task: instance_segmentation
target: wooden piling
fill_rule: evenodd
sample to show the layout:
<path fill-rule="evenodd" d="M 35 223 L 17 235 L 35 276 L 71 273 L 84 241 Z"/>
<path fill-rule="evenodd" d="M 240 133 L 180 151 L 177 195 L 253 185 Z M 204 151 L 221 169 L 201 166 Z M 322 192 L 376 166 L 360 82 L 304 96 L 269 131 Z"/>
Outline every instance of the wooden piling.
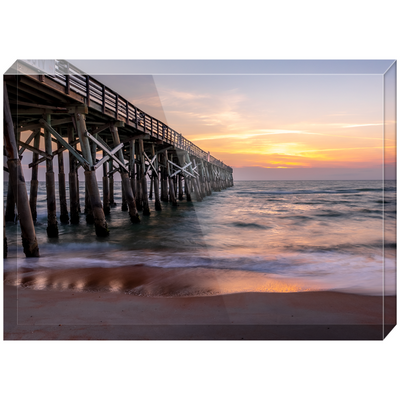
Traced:
<path fill-rule="evenodd" d="M 107 172 L 108 167 L 107 162 L 104 162 L 102 168 L 103 166 L 103 176 L 102 180 L 103 184 L 103 208 L 105 216 L 110 214 L 110 206 L 109 189 L 109 185 L 108 170 Z M 103 150 L 103 158 L 106 154 Z"/>
<path fill-rule="evenodd" d="M 37 153 L 33 153 L 32 163 L 34 164 L 32 167 L 32 173 L 30 185 L 30 191 L 29 200 L 30 206 L 33 222 L 37 222 L 37 206 L 38 184 L 38 164 L 35 164 L 39 158 L 39 156 Z M 34 146 L 37 150 L 40 145 L 40 135 L 38 131 L 34 139 Z"/>
<path fill-rule="evenodd" d="M 95 221 L 92 208 L 89 191 L 88 186 L 89 184 L 86 178 L 87 178 L 87 175 L 85 173 L 85 207 L 84 212 L 86 216 L 86 222 L 89 224 L 93 224 Z"/>
<path fill-rule="evenodd" d="M 168 202 L 168 180 L 167 182 L 168 174 L 168 164 L 166 155 L 166 151 L 163 155 L 163 153 L 160 154 L 162 167 L 161 170 L 161 201 L 166 202 Z"/>
<path fill-rule="evenodd" d="M 187 202 L 191 202 L 192 200 L 191 198 L 190 179 L 189 177 L 185 177 L 185 193 Z"/>
<path fill-rule="evenodd" d="M 121 171 L 121 189 L 125 192 L 126 200 L 129 212 L 130 218 L 132 223 L 139 223 L 140 221 L 139 215 L 137 211 L 135 198 L 134 198 L 131 186 L 129 175 L 127 172 L 123 171 L 122 173 Z"/>
<path fill-rule="evenodd" d="M 92 211 L 94 219 L 96 235 L 102 237 L 109 235 L 109 231 L 107 225 L 104 212 L 102 206 L 100 195 L 96 178 L 96 173 L 93 166 L 91 151 L 88 138 L 85 134 L 86 128 L 85 115 L 76 112 L 75 116 L 77 123 L 78 133 L 83 155 L 86 160 L 89 164 L 89 170 L 85 170 L 85 180 Z"/>
<path fill-rule="evenodd" d="M 128 208 L 126 196 L 124 188 L 124 187 L 121 183 L 121 192 L 122 198 L 121 207 L 121 211 L 128 211 Z"/>
<path fill-rule="evenodd" d="M 72 153 L 69 151 L 69 183 L 70 205 L 70 210 L 71 224 L 79 224 L 80 217 L 79 206 L 79 192 L 77 172 L 75 159 Z M 75 135 L 72 127 L 70 125 L 67 130 L 68 136 L 68 141 L 71 146 L 75 139 Z"/>
<path fill-rule="evenodd" d="M 113 169 L 113 162 L 111 159 L 109 162 L 109 170 L 110 174 L 109 179 L 109 193 L 110 203 L 110 207 L 115 207 L 116 205 L 114 198 L 114 174 L 112 173 Z"/>
<path fill-rule="evenodd" d="M 67 206 L 66 188 L 65 177 L 63 157 L 63 152 L 58 153 L 58 161 L 59 173 L 58 177 L 59 183 L 59 188 L 60 210 L 60 221 L 63 223 L 69 223 L 69 218 Z M 58 151 L 63 147 L 58 141 Z"/>
<path fill-rule="evenodd" d="M 79 167 L 80 167 L 78 163 L 76 163 L 76 182 L 77 194 L 77 198 L 78 210 L 79 214 L 81 214 L 81 210 L 80 195 L 80 186 L 79 175 L 78 170 L 79 172 Z"/>
<path fill-rule="evenodd" d="M 192 185 L 193 186 L 197 202 L 198 201 L 202 201 L 202 198 L 199 191 L 198 183 L 197 178 L 191 178 L 190 182 Z M 194 164 L 194 160 L 191 160 L 188 153 L 187 155 L 186 153 L 187 161 L 192 163 L 193 164 Z M 195 175 L 193 171 L 194 171 L 191 165 L 189 168 L 189 169 L 192 174 Z"/>
<path fill-rule="evenodd" d="M 14 197 L 17 201 L 17 208 L 20 222 L 22 242 L 24 251 L 26 257 L 39 257 L 39 249 L 36 237 L 35 230 L 29 203 L 23 171 L 19 157 L 16 142 L 6 84 L 4 82 L 4 142 L 8 159 L 9 179 L 11 181 L 11 185 Z"/>
<path fill-rule="evenodd" d="M 138 212 L 143 210 L 142 195 L 142 191 L 141 172 L 141 168 L 140 157 L 138 157 L 139 159 L 137 163 L 135 164 L 136 170 L 136 202 Z"/>
<path fill-rule="evenodd" d="M 3 209 L 3 258 L 7 258 L 8 252 L 8 246 L 6 234 L 6 228 L 5 230 L 6 225 L 4 209 L 4 206 Z"/>
<path fill-rule="evenodd" d="M 179 196 L 178 198 L 179 200 L 183 200 L 183 188 L 182 181 L 183 177 L 179 174 L 178 175 L 179 192 Z"/>
<path fill-rule="evenodd" d="M 175 195 L 175 190 L 173 178 L 170 173 L 170 167 L 168 163 L 167 165 L 167 169 L 169 184 L 169 192 L 170 200 L 172 204 L 174 207 L 178 206 Z M 168 153 L 169 152 L 165 151 L 165 156 L 168 161 Z"/>
<path fill-rule="evenodd" d="M 17 216 L 15 212 L 15 208 L 16 202 L 14 197 L 14 193 L 12 187 L 11 177 L 9 175 L 8 188 L 7 195 L 6 208 L 5 217 L 5 221 L 10 222 L 15 222 Z"/>
<path fill-rule="evenodd" d="M 153 196 L 153 190 L 154 176 L 152 172 L 150 179 L 150 186 L 149 197 L 147 197 L 151 200 Z"/>
<path fill-rule="evenodd" d="M 130 176 L 130 180 L 133 196 L 135 199 L 136 205 L 137 207 L 136 194 L 136 189 L 135 170 L 135 140 L 131 140 L 133 141 L 130 141 L 130 161 L 129 166 Z"/>
<path fill-rule="evenodd" d="M 154 170 L 153 173 L 154 186 L 155 206 L 155 210 L 157 211 L 161 211 L 162 209 L 159 194 L 159 178 L 158 174 Z M 154 162 L 155 169 L 158 173 L 159 170 L 158 163 L 158 155 L 157 155 Z M 152 159 L 156 155 L 154 145 L 152 145 Z"/>
<path fill-rule="evenodd" d="M 175 208 L 178 204 L 176 200 L 175 194 L 175 190 L 174 179 L 171 175 L 170 171 L 169 162 L 167 165 L 167 170 L 169 186 L 169 197 L 170 201 Z M 165 157 L 167 160 L 168 162 L 168 153 L 169 152 L 165 151 Z"/>
<path fill-rule="evenodd" d="M 140 222 L 140 219 L 137 210 L 135 199 L 132 190 L 129 176 L 128 172 L 121 168 L 121 173 L 120 171 L 121 179 L 121 189 L 125 196 L 129 211 L 131 222 L 136 223 Z M 120 140 L 118 132 L 118 128 L 113 124 L 110 128 L 113 139 L 113 143 L 115 147 L 120 144 Z M 119 159 L 124 164 L 124 159 L 123 154 L 121 149 L 117 152 Z"/>
<path fill-rule="evenodd" d="M 53 165 L 53 158 L 49 159 L 46 159 L 46 186 L 47 204 L 48 220 L 47 233 L 48 237 L 53 238 L 58 237 L 58 226 L 56 212 L 55 179 Z M 44 130 L 45 144 L 45 150 L 48 155 L 52 156 L 52 145 L 51 134 L 49 130 L 45 128 Z M 51 125 L 51 114 L 46 114 L 46 120 L 49 125 Z"/>
<path fill-rule="evenodd" d="M 147 181 L 146 176 L 145 163 L 144 148 L 143 139 L 138 139 L 139 145 L 139 156 L 141 164 L 141 185 L 142 197 L 143 211 L 143 215 L 147 215 L 146 216 L 150 215 L 150 211 L 149 207 L 147 191 Z"/>
<path fill-rule="evenodd" d="M 95 171 L 85 171 L 85 182 L 86 182 L 89 199 L 91 205 L 91 209 L 93 214 L 96 234 L 99 237 L 104 237 L 109 235 L 109 230 L 106 222 L 102 205 L 100 198 L 100 195 L 97 183 Z"/>

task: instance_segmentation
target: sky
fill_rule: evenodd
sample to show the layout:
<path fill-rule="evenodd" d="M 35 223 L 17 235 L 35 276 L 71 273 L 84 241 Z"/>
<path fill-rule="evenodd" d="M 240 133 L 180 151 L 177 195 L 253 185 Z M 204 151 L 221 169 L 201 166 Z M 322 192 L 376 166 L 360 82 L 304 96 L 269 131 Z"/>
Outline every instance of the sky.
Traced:
<path fill-rule="evenodd" d="M 395 179 L 395 66 L 391 60 L 359 61 L 283 61 L 239 60 L 207 61 L 203 60 L 179 61 L 69 60 L 76 66 L 94 77 L 146 112 L 162 121 L 204 150 L 233 168 L 235 180 L 304 179 L 382 179 L 384 162 L 386 179 Z"/>
<path fill-rule="evenodd" d="M 394 93 L 385 99 L 384 92 L 395 86 L 395 65 L 387 72 L 393 60 L 357 61 L 226 61 L 143 61 L 131 62 L 118 60 L 101 62 L 72 60 L 74 64 L 90 73 L 146 112 L 160 119 L 200 147 L 233 168 L 235 179 L 382 179 L 384 155 L 387 166 L 386 177 L 394 179 L 395 145 L 395 112 L 383 112 L 385 106 L 387 110 L 394 109 Z"/>

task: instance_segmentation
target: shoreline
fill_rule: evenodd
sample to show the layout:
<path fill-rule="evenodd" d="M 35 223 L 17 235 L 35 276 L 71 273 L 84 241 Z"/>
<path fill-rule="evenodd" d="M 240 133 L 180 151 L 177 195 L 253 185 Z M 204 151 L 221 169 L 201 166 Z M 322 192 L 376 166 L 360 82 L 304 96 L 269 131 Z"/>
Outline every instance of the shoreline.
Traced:
<path fill-rule="evenodd" d="M 278 293 L 252 292 L 192 297 L 179 296 L 173 297 L 148 297 L 116 292 L 101 292 L 36 290 L 4 284 L 4 340 L 242 340 L 382 340 L 396 324 L 396 296 L 374 296 L 328 291 Z"/>

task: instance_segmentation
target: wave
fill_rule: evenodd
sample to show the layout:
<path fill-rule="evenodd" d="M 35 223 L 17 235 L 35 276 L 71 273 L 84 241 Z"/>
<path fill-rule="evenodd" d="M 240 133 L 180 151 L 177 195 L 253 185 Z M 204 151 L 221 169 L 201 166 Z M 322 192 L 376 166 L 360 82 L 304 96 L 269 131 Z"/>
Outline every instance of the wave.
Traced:
<path fill-rule="evenodd" d="M 358 194 L 364 192 L 382 192 L 382 188 L 378 189 L 374 188 L 363 188 L 359 189 L 347 189 L 325 190 L 298 190 L 282 191 L 278 190 L 270 191 L 237 191 L 234 193 L 241 195 L 297 195 L 320 194 Z M 397 190 L 394 188 L 388 188 L 384 190 L 391 192 Z"/>
<path fill-rule="evenodd" d="M 296 291 L 307 290 L 311 287 L 322 287 L 326 289 L 342 288 L 352 290 L 356 287 L 372 291 L 380 290 L 382 283 L 382 257 L 378 255 L 350 254 L 342 254 L 333 251 L 329 252 L 318 251 L 306 253 L 288 253 L 265 257 L 257 256 L 235 256 L 211 254 L 209 258 L 182 254 L 149 255 L 143 252 L 140 256 L 134 252 L 125 255 L 124 259 L 108 260 L 109 265 L 107 269 L 104 258 L 101 265 L 95 263 L 101 259 L 92 259 L 90 264 L 83 264 L 78 259 L 68 260 L 63 267 L 58 268 L 40 265 L 36 267 L 21 266 L 16 270 L 6 270 L 4 274 L 5 283 L 40 290 L 116 291 L 139 295 L 159 296 L 202 295 L 211 295 L 236 291 Z M 388 289 L 385 293 L 394 292 L 395 272 L 395 259 L 385 258 L 385 278 Z M 301 282 L 307 284 L 291 286 L 290 282 Z"/>
<path fill-rule="evenodd" d="M 262 225 L 255 223 L 236 222 L 229 224 L 232 226 L 240 228 L 249 228 L 265 230 L 267 229 L 271 229 L 271 227 L 270 226 Z"/>

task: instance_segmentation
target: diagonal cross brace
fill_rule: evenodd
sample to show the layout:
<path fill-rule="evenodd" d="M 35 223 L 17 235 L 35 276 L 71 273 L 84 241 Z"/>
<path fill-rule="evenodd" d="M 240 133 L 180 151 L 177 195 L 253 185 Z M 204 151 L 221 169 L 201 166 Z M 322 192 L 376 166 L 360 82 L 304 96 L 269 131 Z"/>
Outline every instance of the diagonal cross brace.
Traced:
<path fill-rule="evenodd" d="M 30 142 L 35 138 L 37 134 L 40 134 L 40 131 L 38 130 L 34 130 L 28 138 L 26 142 L 25 143 L 26 145 L 30 145 Z M 22 155 L 26 148 L 27 147 L 21 147 L 19 151 L 19 156 L 21 156 Z"/>
<path fill-rule="evenodd" d="M 172 162 L 173 161 L 168 160 L 169 163 L 173 165 L 179 170 L 170 175 L 172 177 L 181 172 L 185 174 L 188 174 L 194 178 L 196 177 L 189 172 L 185 170 L 188 167 L 192 164 L 191 162 L 186 165 L 183 167 L 181 167 Z"/>
<path fill-rule="evenodd" d="M 49 130 L 52 135 L 56 137 L 59 142 L 74 155 L 74 156 L 86 170 L 90 170 L 89 162 L 84 158 L 68 143 L 63 139 L 61 135 L 57 132 L 43 119 L 42 118 L 39 122 L 43 125 Z"/>
<path fill-rule="evenodd" d="M 94 142 L 111 158 L 115 161 L 127 172 L 129 172 L 129 171 L 122 161 L 121 161 L 114 155 L 114 151 L 116 152 L 121 149 L 124 145 L 122 143 L 114 149 L 110 151 L 108 147 L 109 146 L 104 146 L 103 144 L 87 131 L 86 130 L 85 135 Z M 104 160 L 105 156 L 100 162 L 104 163 L 107 160 Z"/>
<path fill-rule="evenodd" d="M 150 167 L 153 169 L 156 174 L 158 174 L 153 164 L 153 163 L 155 160 L 157 156 L 158 155 L 154 155 L 152 159 L 150 161 L 150 159 L 145 152 L 143 153 L 144 155 L 147 159 L 149 163 L 149 165 L 146 171 L 144 172 L 147 173 L 149 171 Z"/>
<path fill-rule="evenodd" d="M 94 167 L 96 169 L 102 165 L 102 164 L 110 159 L 110 155 L 106 155 L 99 161 L 97 163 Z M 117 147 L 112 150 L 111 150 L 110 154 L 114 154 L 124 146 L 122 142 L 121 144 L 117 146 Z"/>

